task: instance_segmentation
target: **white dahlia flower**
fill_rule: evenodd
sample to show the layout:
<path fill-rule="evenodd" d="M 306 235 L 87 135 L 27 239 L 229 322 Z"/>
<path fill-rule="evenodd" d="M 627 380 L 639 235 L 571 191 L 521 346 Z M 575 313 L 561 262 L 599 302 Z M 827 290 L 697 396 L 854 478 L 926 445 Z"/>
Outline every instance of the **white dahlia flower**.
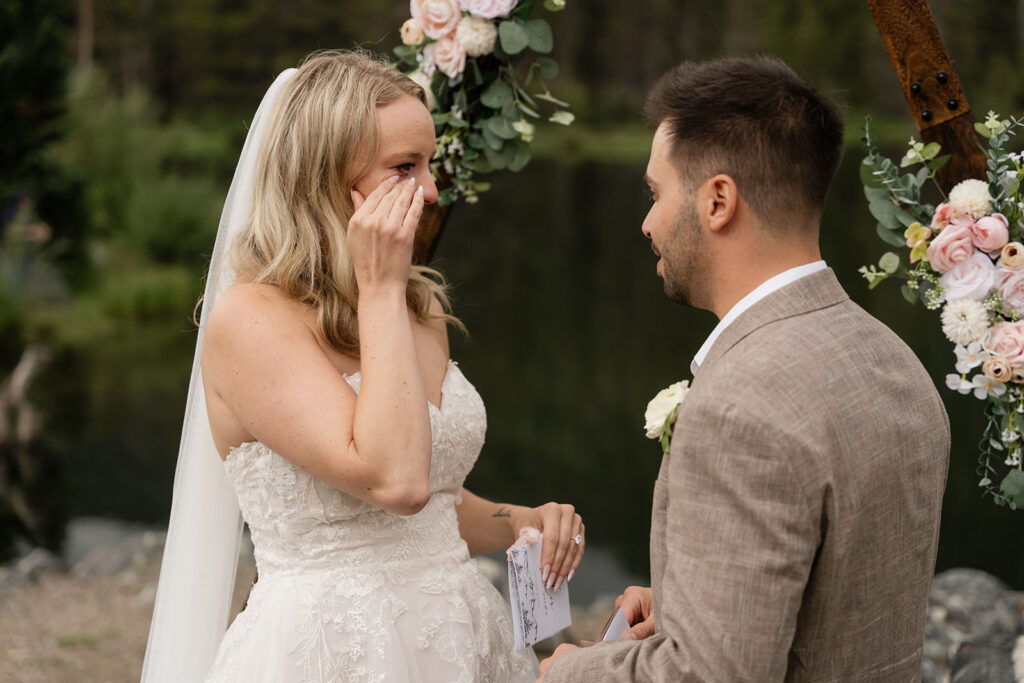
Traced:
<path fill-rule="evenodd" d="M 959 183 L 950 191 L 948 203 L 966 212 L 976 219 L 992 213 L 992 198 L 989 192 L 988 183 L 977 179 L 968 179 Z"/>
<path fill-rule="evenodd" d="M 456 29 L 456 38 L 470 57 L 479 57 L 489 54 L 493 51 L 498 32 L 495 24 L 489 19 L 473 15 L 462 17 Z"/>
<path fill-rule="evenodd" d="M 950 301 L 946 304 L 941 314 L 942 330 L 948 339 L 954 343 L 966 346 L 983 338 L 989 328 L 989 315 L 983 303 L 972 299 L 961 298 Z"/>

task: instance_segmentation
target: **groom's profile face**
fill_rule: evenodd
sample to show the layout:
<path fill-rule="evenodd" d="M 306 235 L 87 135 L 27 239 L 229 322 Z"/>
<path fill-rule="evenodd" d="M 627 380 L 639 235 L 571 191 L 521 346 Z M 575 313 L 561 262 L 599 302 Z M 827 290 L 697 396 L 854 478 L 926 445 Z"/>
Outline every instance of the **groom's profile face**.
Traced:
<path fill-rule="evenodd" d="M 704 278 L 702 274 L 702 263 L 706 245 L 696 209 L 696 190 L 684 183 L 672 153 L 671 139 L 666 124 L 662 122 L 655 133 L 645 177 L 652 204 L 642 226 L 642 233 L 652 241 L 652 249 L 659 258 L 655 269 L 663 281 L 666 295 L 675 302 L 694 307 L 704 307 Z"/>

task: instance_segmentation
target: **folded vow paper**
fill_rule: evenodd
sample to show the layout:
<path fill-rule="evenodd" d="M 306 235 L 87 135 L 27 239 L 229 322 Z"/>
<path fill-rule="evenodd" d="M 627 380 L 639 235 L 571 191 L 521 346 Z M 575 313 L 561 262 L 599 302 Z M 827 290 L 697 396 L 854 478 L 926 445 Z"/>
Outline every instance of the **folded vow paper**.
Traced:
<path fill-rule="evenodd" d="M 557 633 L 571 624 L 568 590 L 568 585 L 564 583 L 558 590 L 552 592 L 546 589 L 542 580 L 541 554 L 543 541 L 542 535 L 531 528 L 532 534 L 522 534 L 519 540 L 507 550 L 509 587 L 516 650 L 521 650 Z"/>

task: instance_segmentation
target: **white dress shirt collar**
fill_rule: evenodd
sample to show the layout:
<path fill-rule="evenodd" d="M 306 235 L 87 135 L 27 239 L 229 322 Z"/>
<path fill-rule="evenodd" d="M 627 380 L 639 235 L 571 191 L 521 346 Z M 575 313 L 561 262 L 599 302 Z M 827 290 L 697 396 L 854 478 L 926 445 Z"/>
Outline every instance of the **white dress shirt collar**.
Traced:
<path fill-rule="evenodd" d="M 719 322 L 695 355 L 690 365 L 691 373 L 695 375 L 707 356 L 715 342 L 729 325 L 744 312 L 766 296 L 781 288 L 813 273 L 826 269 L 828 265 L 822 260 L 792 268 L 777 274 L 762 283 L 736 303 Z"/>

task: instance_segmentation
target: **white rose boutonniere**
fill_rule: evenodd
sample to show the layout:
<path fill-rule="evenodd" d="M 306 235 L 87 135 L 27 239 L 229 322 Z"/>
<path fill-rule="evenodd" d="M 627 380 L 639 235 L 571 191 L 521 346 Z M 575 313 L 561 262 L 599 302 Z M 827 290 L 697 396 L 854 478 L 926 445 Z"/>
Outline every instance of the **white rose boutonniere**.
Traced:
<path fill-rule="evenodd" d="M 678 410 L 689 389 L 689 380 L 681 380 L 662 390 L 648 403 L 645 415 L 645 428 L 647 437 L 653 439 L 660 439 L 663 453 L 668 453 L 674 424 L 677 417 Z"/>

